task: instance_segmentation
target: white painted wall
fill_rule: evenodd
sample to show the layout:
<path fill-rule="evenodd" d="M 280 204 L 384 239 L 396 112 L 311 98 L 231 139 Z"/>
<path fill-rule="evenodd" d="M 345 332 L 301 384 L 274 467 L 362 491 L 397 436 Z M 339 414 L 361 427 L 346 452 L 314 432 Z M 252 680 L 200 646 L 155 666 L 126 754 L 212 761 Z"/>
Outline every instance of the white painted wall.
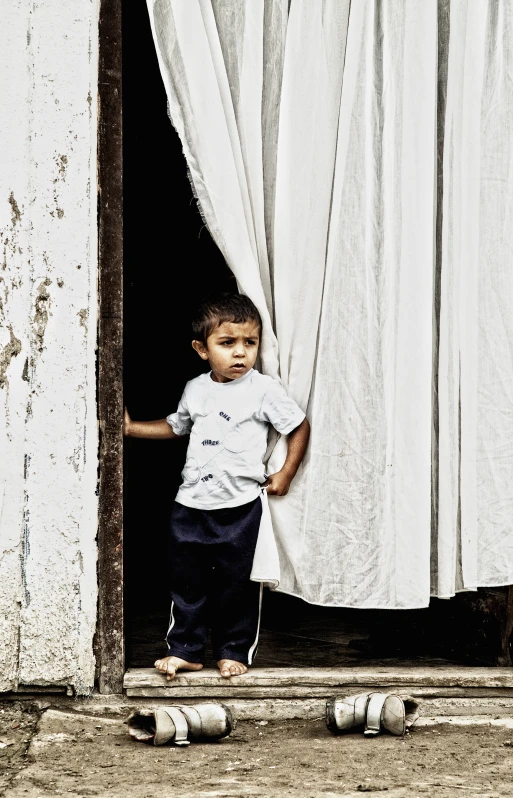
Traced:
<path fill-rule="evenodd" d="M 96 620 L 97 432 L 95 397 L 95 366 L 97 287 L 96 198 L 97 32 L 98 0 L 12 0 L 4 5 L 0 36 L 0 581 L 0 691 L 16 688 L 18 684 L 72 684 L 81 695 L 92 689 L 94 673 L 92 643 Z"/>

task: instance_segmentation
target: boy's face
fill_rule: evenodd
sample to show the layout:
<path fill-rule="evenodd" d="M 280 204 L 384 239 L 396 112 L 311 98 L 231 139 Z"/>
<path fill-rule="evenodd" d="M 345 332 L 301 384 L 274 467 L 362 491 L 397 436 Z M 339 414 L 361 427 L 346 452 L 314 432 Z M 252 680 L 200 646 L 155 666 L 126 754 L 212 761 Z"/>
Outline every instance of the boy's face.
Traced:
<path fill-rule="evenodd" d="M 212 371 L 212 378 L 218 382 L 227 382 L 241 377 L 254 367 L 258 352 L 260 340 L 260 325 L 253 320 L 242 323 L 224 322 L 214 329 L 207 339 L 206 344 L 197 340 L 193 340 L 192 345 L 203 360 L 208 360 Z"/>

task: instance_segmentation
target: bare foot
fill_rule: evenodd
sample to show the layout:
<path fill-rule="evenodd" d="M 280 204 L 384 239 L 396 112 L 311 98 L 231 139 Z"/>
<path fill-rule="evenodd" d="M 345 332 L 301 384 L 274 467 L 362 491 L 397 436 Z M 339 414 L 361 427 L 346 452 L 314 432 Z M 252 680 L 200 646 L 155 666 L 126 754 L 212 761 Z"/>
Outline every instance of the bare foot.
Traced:
<path fill-rule="evenodd" d="M 244 664 L 240 662 L 228 659 L 223 659 L 217 662 L 218 668 L 219 666 L 221 676 L 225 678 L 229 678 L 232 676 L 236 676 L 244 674 L 248 671 L 248 667 Z"/>
<path fill-rule="evenodd" d="M 203 664 L 199 663 L 191 663 L 175 656 L 170 656 L 157 660 L 154 664 L 155 668 L 165 675 L 168 681 L 174 678 L 178 670 L 197 671 L 201 670 L 203 668 Z"/>

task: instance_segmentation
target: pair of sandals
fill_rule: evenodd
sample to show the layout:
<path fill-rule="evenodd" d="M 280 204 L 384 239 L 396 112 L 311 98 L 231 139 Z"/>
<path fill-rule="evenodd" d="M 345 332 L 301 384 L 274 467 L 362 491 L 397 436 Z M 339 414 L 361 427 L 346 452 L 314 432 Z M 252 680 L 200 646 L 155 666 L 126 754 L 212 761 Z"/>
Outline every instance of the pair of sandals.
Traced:
<path fill-rule="evenodd" d="M 229 708 L 220 703 L 205 703 L 193 705 L 179 705 L 163 706 L 156 709 L 138 709 L 128 719 L 129 734 L 134 740 L 155 745 L 162 745 L 170 743 L 181 746 L 189 745 L 191 740 L 210 739 L 220 739 L 229 735 L 233 728 L 233 718 Z M 328 729 L 335 734 L 363 730 L 364 736 L 374 736 L 383 731 L 396 735 L 402 735 L 413 725 L 419 715 L 417 702 L 409 696 L 401 696 L 389 693 L 370 692 L 342 698 L 331 697 L 326 704 L 326 721 Z"/>

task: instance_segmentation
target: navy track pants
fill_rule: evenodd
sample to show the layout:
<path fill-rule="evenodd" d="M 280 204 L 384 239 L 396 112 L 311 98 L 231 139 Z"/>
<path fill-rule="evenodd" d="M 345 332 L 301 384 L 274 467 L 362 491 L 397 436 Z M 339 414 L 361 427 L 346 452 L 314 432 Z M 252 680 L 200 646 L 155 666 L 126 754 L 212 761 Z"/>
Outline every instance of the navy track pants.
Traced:
<path fill-rule="evenodd" d="M 252 502 L 238 507 L 207 511 L 190 508 L 175 502 L 171 517 L 170 546 L 170 582 L 172 599 L 169 629 L 167 634 L 168 654 L 196 663 L 204 663 L 207 634 L 210 627 L 215 660 L 230 659 L 250 665 L 256 651 L 261 600 L 261 585 L 249 580 L 262 512 L 261 498 Z"/>

